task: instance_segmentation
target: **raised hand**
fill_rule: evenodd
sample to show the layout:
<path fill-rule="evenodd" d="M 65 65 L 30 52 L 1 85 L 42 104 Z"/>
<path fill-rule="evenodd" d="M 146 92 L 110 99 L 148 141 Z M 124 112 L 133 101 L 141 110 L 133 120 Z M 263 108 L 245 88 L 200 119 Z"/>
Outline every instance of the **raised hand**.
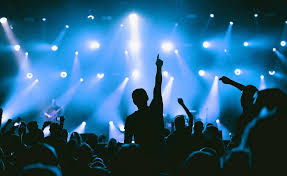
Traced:
<path fill-rule="evenodd" d="M 180 105 L 184 105 L 184 102 L 182 98 L 178 98 L 178 102 Z"/>
<path fill-rule="evenodd" d="M 158 53 L 156 63 L 157 67 L 162 67 L 163 63 L 163 62 L 160 58 L 159 60 L 159 55 Z"/>
<path fill-rule="evenodd" d="M 231 84 L 233 81 L 227 77 L 225 76 L 222 77 L 218 80 L 220 80 L 225 84 Z"/>

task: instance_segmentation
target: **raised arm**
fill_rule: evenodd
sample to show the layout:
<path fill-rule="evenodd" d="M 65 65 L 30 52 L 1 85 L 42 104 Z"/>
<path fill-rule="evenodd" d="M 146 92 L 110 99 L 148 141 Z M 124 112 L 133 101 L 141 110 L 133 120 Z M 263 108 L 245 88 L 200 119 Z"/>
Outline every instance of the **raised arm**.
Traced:
<path fill-rule="evenodd" d="M 159 60 L 159 55 L 157 55 L 156 65 L 157 67 L 156 77 L 155 81 L 155 85 L 153 95 L 153 100 L 160 100 L 162 101 L 161 87 L 162 83 L 162 68 L 163 62 L 160 58 Z"/>
<path fill-rule="evenodd" d="M 2 120 L 3 110 L 4 109 L 0 108 L 0 130 L 2 126 Z"/>
<path fill-rule="evenodd" d="M 191 129 L 190 130 L 192 133 L 192 128 L 194 119 L 193 115 L 191 113 L 184 103 L 183 99 L 182 98 L 178 98 L 178 102 L 183 108 L 188 116 L 189 120 L 189 127 L 187 127 Z"/>
<path fill-rule="evenodd" d="M 237 82 L 236 82 L 225 76 L 222 77 L 218 80 L 221 80 L 224 84 L 228 84 L 233 86 L 242 91 L 243 90 L 245 86 Z"/>
<path fill-rule="evenodd" d="M 127 117 L 127 118 L 125 122 L 125 128 L 124 139 L 124 143 L 127 144 L 131 143 L 132 141 L 133 133 L 131 128 L 132 124 L 130 123 L 132 123 L 130 117 Z"/>

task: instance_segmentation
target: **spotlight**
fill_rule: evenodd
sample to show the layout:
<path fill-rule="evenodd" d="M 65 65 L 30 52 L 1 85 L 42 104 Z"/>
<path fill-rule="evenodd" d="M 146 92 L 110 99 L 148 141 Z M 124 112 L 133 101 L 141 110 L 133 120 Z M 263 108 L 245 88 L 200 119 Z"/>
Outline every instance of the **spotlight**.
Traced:
<path fill-rule="evenodd" d="M 39 82 L 39 79 L 36 79 L 35 81 L 36 83 Z"/>
<path fill-rule="evenodd" d="M 125 54 L 128 55 L 128 50 L 125 50 Z"/>
<path fill-rule="evenodd" d="M 86 122 L 84 120 L 82 123 L 83 126 L 86 126 Z"/>
<path fill-rule="evenodd" d="M 66 27 L 68 30 L 69 26 L 70 25 L 65 25 L 65 29 Z"/>
<path fill-rule="evenodd" d="M 285 24 L 287 24 L 287 20 L 286 19 Z"/>
<path fill-rule="evenodd" d="M 241 74 L 241 70 L 239 69 L 235 69 L 234 73 L 236 74 L 234 75 L 238 75 L 237 76 Z"/>
<path fill-rule="evenodd" d="M 134 13 L 133 13 L 129 15 L 129 19 L 131 24 L 136 24 L 138 20 L 138 15 Z"/>
<path fill-rule="evenodd" d="M 281 41 L 280 43 L 282 47 L 285 47 L 286 45 L 286 41 Z"/>
<path fill-rule="evenodd" d="M 168 77 L 168 72 L 167 71 L 163 71 L 163 73 L 162 73 L 164 77 Z"/>
<path fill-rule="evenodd" d="M 97 49 L 101 46 L 100 45 L 97 41 L 94 41 L 90 42 L 90 49 L 94 49 L 92 50 Z"/>
<path fill-rule="evenodd" d="M 26 76 L 28 79 L 32 79 L 33 78 L 33 74 L 31 73 L 27 73 Z"/>
<path fill-rule="evenodd" d="M 42 21 L 45 22 L 46 20 L 46 18 L 42 18 Z"/>
<path fill-rule="evenodd" d="M 210 17 L 213 18 L 214 18 L 214 14 L 210 14 Z"/>
<path fill-rule="evenodd" d="M 233 25 L 234 24 L 233 21 L 229 21 L 231 22 L 228 24 Z"/>
<path fill-rule="evenodd" d="M 134 80 L 137 80 L 140 76 L 140 74 L 138 70 L 134 70 L 132 73 L 132 76 Z"/>
<path fill-rule="evenodd" d="M 170 42 L 164 42 L 164 44 L 163 42 L 161 46 L 163 50 L 163 51 L 168 52 L 170 52 L 173 48 L 173 44 Z"/>
<path fill-rule="evenodd" d="M 124 27 L 124 25 L 122 24 L 120 24 L 120 27 Z"/>
<path fill-rule="evenodd" d="M 58 46 L 56 45 L 54 45 L 51 47 L 52 51 L 57 51 L 58 50 Z"/>
<path fill-rule="evenodd" d="M 260 77 L 262 81 L 264 79 L 264 75 L 262 75 Z"/>
<path fill-rule="evenodd" d="M 244 42 L 243 44 L 245 47 L 249 46 L 249 43 L 248 42 Z"/>
<path fill-rule="evenodd" d="M 206 41 L 204 42 L 203 43 L 203 47 L 205 48 L 209 48 L 210 47 L 210 43 Z"/>
<path fill-rule="evenodd" d="M 178 25 L 178 23 L 175 23 L 176 28 Z"/>
<path fill-rule="evenodd" d="M 199 70 L 198 74 L 201 76 L 204 76 L 205 75 L 205 71 L 203 70 Z"/>
<path fill-rule="evenodd" d="M 174 79 L 173 75 L 171 78 L 170 76 L 170 80 L 174 80 Z"/>
<path fill-rule="evenodd" d="M 21 45 L 14 45 L 14 49 L 15 51 L 19 51 L 21 47 L 19 46 Z"/>
<path fill-rule="evenodd" d="M 109 125 L 114 125 L 113 121 L 109 121 Z"/>
<path fill-rule="evenodd" d="M 218 119 L 217 118 L 216 123 L 220 123 L 220 120 Z"/>
<path fill-rule="evenodd" d="M 3 24 L 7 22 L 7 18 L 6 17 L 2 17 L 1 19 L 0 17 L 0 23 Z"/>
<path fill-rule="evenodd" d="M 80 82 L 83 82 L 85 80 L 82 78 L 80 78 Z"/>
<path fill-rule="evenodd" d="M 215 80 L 218 80 L 219 79 L 218 76 L 215 76 Z"/>
<path fill-rule="evenodd" d="M 129 79 L 129 77 L 126 77 L 125 80 L 128 81 Z"/>
<path fill-rule="evenodd" d="M 258 16 L 257 12 L 255 15 L 254 13 L 254 17 L 257 18 Z"/>
<path fill-rule="evenodd" d="M 76 50 L 75 55 L 78 55 L 80 53 L 77 51 Z"/>
<path fill-rule="evenodd" d="M 119 128 L 121 132 L 124 132 L 125 130 L 124 125 L 120 125 Z"/>
<path fill-rule="evenodd" d="M 135 51 L 139 50 L 140 47 L 140 43 L 137 41 L 130 41 L 129 46 L 131 50 Z"/>
<path fill-rule="evenodd" d="M 226 49 L 224 49 L 224 52 L 227 53 L 229 51 Z"/>
<path fill-rule="evenodd" d="M 30 54 L 27 52 L 25 52 L 25 55 L 28 56 Z"/>
<path fill-rule="evenodd" d="M 67 77 L 67 73 L 65 72 L 61 72 L 60 75 L 62 78 L 66 78 Z"/>
<path fill-rule="evenodd" d="M 273 52 L 276 52 L 276 48 L 273 48 Z"/>
<path fill-rule="evenodd" d="M 275 75 L 276 72 L 273 70 L 268 72 L 270 76 L 271 74 L 271 76 Z"/>
<path fill-rule="evenodd" d="M 104 77 L 104 73 L 98 73 L 97 76 L 98 79 L 102 79 Z"/>
<path fill-rule="evenodd" d="M 175 54 L 178 54 L 178 50 L 176 48 L 174 51 Z"/>
<path fill-rule="evenodd" d="M 87 19 L 88 18 L 89 19 L 94 20 L 94 16 L 92 15 L 88 15 Z"/>

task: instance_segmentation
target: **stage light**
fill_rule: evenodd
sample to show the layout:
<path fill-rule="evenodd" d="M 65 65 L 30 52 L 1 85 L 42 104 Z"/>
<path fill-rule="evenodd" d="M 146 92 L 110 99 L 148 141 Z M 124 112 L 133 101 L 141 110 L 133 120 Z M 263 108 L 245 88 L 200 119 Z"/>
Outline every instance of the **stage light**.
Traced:
<path fill-rule="evenodd" d="M 128 50 L 125 50 L 125 54 L 128 55 Z"/>
<path fill-rule="evenodd" d="M 15 51 L 19 51 L 21 47 L 19 46 L 21 45 L 16 44 L 18 45 L 14 45 L 14 49 Z"/>
<path fill-rule="evenodd" d="M 60 75 L 62 78 L 66 78 L 67 77 L 67 73 L 65 72 L 61 72 Z"/>
<path fill-rule="evenodd" d="M 68 30 L 69 26 L 70 25 L 65 25 L 65 29 L 66 27 Z"/>
<path fill-rule="evenodd" d="M 134 80 L 137 80 L 140 76 L 140 74 L 138 70 L 134 70 L 132 73 L 132 76 Z"/>
<path fill-rule="evenodd" d="M 90 49 L 94 49 L 92 50 L 100 48 L 100 46 L 99 42 L 95 41 L 91 41 L 90 44 Z"/>
<path fill-rule="evenodd" d="M 173 82 L 174 78 L 173 76 L 169 78 L 171 79 L 169 80 L 172 80 Z"/>
<path fill-rule="evenodd" d="M 201 76 L 204 76 L 205 75 L 205 71 L 203 70 L 199 70 L 198 74 Z"/>
<path fill-rule="evenodd" d="M 210 14 L 210 17 L 213 18 L 214 18 L 214 14 Z"/>
<path fill-rule="evenodd" d="M 164 44 L 163 42 L 161 46 L 163 50 L 163 51 L 168 52 L 170 52 L 173 48 L 173 44 L 170 42 L 164 42 Z"/>
<path fill-rule="evenodd" d="M 243 44 L 245 47 L 249 46 L 249 43 L 248 42 L 244 42 Z"/>
<path fill-rule="evenodd" d="M 30 54 L 27 52 L 25 52 L 25 55 L 28 56 Z"/>
<path fill-rule="evenodd" d="M 232 25 L 234 24 L 231 20 L 229 24 Z"/>
<path fill-rule="evenodd" d="M 109 125 L 114 125 L 113 121 L 109 121 Z"/>
<path fill-rule="evenodd" d="M 176 28 L 178 25 L 178 23 L 175 23 Z"/>
<path fill-rule="evenodd" d="M 97 76 L 98 79 L 102 79 L 104 77 L 104 73 L 98 73 Z"/>
<path fill-rule="evenodd" d="M 47 19 L 46 18 L 42 18 L 42 20 L 44 23 Z"/>
<path fill-rule="evenodd" d="M 122 24 L 120 24 L 120 27 L 124 27 L 124 25 Z"/>
<path fill-rule="evenodd" d="M 35 83 L 39 82 L 39 79 L 37 79 L 36 78 Z"/>
<path fill-rule="evenodd" d="M 227 53 L 229 51 L 226 49 L 224 49 L 224 52 Z"/>
<path fill-rule="evenodd" d="M 26 76 L 28 79 L 32 79 L 33 78 L 33 74 L 31 73 L 27 73 Z"/>
<path fill-rule="evenodd" d="M 280 43 L 282 47 L 285 47 L 286 45 L 286 41 L 281 41 Z"/>
<path fill-rule="evenodd" d="M 84 120 L 82 123 L 83 126 L 86 126 L 86 122 Z"/>
<path fill-rule="evenodd" d="M 57 45 L 53 45 L 52 47 L 51 45 L 51 50 L 53 51 L 57 51 L 58 50 L 58 46 Z"/>
<path fill-rule="evenodd" d="M 213 79 L 218 80 L 219 79 L 218 76 L 214 76 L 216 77 Z"/>
<path fill-rule="evenodd" d="M 78 55 L 80 53 L 77 51 L 76 50 L 75 55 Z"/>
<path fill-rule="evenodd" d="M 129 19 L 131 24 L 136 24 L 138 21 L 138 15 L 134 13 L 133 13 L 129 15 Z"/>
<path fill-rule="evenodd" d="M 168 77 L 168 75 L 169 75 L 167 71 L 163 71 L 163 73 L 162 73 L 164 77 Z"/>
<path fill-rule="evenodd" d="M 178 50 L 176 48 L 174 51 L 175 54 L 178 54 Z"/>
<path fill-rule="evenodd" d="M 257 18 L 258 16 L 257 12 L 255 15 L 254 13 L 254 17 Z"/>
<path fill-rule="evenodd" d="M 220 121 L 218 118 L 216 121 L 217 124 L 221 122 Z"/>
<path fill-rule="evenodd" d="M 130 41 L 129 45 L 130 49 L 134 51 L 138 51 L 140 47 L 140 43 L 137 41 Z"/>
<path fill-rule="evenodd" d="M 285 24 L 287 24 L 287 20 L 286 19 Z"/>
<path fill-rule="evenodd" d="M 82 78 L 80 78 L 80 82 L 83 82 L 85 80 Z"/>
<path fill-rule="evenodd" d="M 122 133 L 123 131 L 124 133 L 125 129 L 124 125 L 120 124 L 122 125 L 119 125 L 119 128 Z"/>
<path fill-rule="evenodd" d="M 3 24 L 7 22 L 7 18 L 5 17 L 4 17 L 0 18 L 1 25 L 2 24 Z"/>
<path fill-rule="evenodd" d="M 262 81 L 264 79 L 264 75 L 262 75 L 260 77 Z"/>
<path fill-rule="evenodd" d="M 94 16 L 92 15 L 88 15 L 87 19 L 88 18 L 89 19 L 94 20 Z"/>
<path fill-rule="evenodd" d="M 271 74 L 271 76 L 275 75 L 276 72 L 273 70 L 268 72 L 270 76 Z"/>
<path fill-rule="evenodd" d="M 204 42 L 203 43 L 203 47 L 205 48 L 209 48 L 210 47 L 210 43 L 206 41 Z"/>
<path fill-rule="evenodd" d="M 234 75 L 240 75 L 241 74 L 241 70 L 239 69 L 235 69 L 234 73 L 236 74 Z"/>
<path fill-rule="evenodd" d="M 276 48 L 273 48 L 273 52 L 276 52 Z"/>

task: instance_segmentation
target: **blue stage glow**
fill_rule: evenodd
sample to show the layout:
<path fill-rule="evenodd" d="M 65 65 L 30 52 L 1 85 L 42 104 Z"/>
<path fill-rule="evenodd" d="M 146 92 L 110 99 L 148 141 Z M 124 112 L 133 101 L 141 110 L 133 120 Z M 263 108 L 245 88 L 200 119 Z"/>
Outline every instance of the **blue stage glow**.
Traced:
<path fill-rule="evenodd" d="M 274 53 L 277 49 L 275 48 L 274 48 L 272 49 Z"/>
<path fill-rule="evenodd" d="M 271 70 L 267 73 L 270 73 L 268 74 L 272 76 L 275 75 L 276 72 L 273 70 Z"/>
<path fill-rule="evenodd" d="M 172 51 L 174 47 L 172 42 L 163 42 L 161 46 L 161 48 L 164 50 L 162 51 L 168 52 Z"/>
<path fill-rule="evenodd" d="M 283 48 L 284 47 L 286 46 L 286 41 L 281 41 L 280 44 Z"/>
<path fill-rule="evenodd" d="M 89 44 L 90 49 L 94 50 L 100 48 L 100 43 L 96 41 L 91 41 Z"/>
<path fill-rule="evenodd" d="M 202 44 L 204 48 L 209 48 L 210 47 L 210 43 L 206 41 L 204 42 L 202 43 L 204 44 Z"/>
<path fill-rule="evenodd" d="M 204 76 L 205 75 L 205 71 L 203 70 L 199 70 L 198 74 L 201 76 Z"/>
<path fill-rule="evenodd" d="M 1 17 L 0 19 L 0 23 L 3 24 L 7 22 L 7 18 L 5 17 Z"/>
<path fill-rule="evenodd" d="M 69 27 L 69 25 L 65 25 L 65 28 L 68 29 Z"/>
<path fill-rule="evenodd" d="M 14 45 L 14 49 L 15 51 L 19 51 L 21 47 L 19 46 L 21 45 L 16 44 L 18 45 Z"/>
<path fill-rule="evenodd" d="M 60 76 L 63 78 L 66 78 L 67 76 L 67 72 L 61 72 Z"/>
<path fill-rule="evenodd" d="M 26 76 L 28 79 L 32 79 L 33 78 L 33 74 L 31 73 L 27 73 Z"/>
<path fill-rule="evenodd" d="M 233 25 L 234 24 L 233 21 L 229 21 L 231 22 L 228 24 Z"/>
<path fill-rule="evenodd" d="M 42 18 L 42 20 L 44 23 L 47 19 L 46 18 Z"/>
<path fill-rule="evenodd" d="M 56 45 L 52 45 L 51 48 L 52 51 L 57 51 L 58 50 L 58 46 Z"/>
<path fill-rule="evenodd" d="M 95 17 L 92 15 L 88 15 L 87 18 L 91 20 L 94 20 Z"/>
<path fill-rule="evenodd" d="M 248 42 L 244 42 L 243 44 L 245 47 L 249 46 L 249 43 Z"/>
<path fill-rule="evenodd" d="M 80 78 L 80 82 L 83 82 L 85 80 L 82 78 Z"/>
<path fill-rule="evenodd" d="M 98 73 L 97 76 L 98 79 L 100 79 L 104 78 L 104 73 Z"/>
<path fill-rule="evenodd" d="M 241 70 L 239 69 L 235 69 L 234 73 L 236 74 L 234 75 L 238 75 L 237 76 L 241 74 Z"/>
<path fill-rule="evenodd" d="M 214 14 L 210 14 L 210 18 L 214 18 Z"/>

